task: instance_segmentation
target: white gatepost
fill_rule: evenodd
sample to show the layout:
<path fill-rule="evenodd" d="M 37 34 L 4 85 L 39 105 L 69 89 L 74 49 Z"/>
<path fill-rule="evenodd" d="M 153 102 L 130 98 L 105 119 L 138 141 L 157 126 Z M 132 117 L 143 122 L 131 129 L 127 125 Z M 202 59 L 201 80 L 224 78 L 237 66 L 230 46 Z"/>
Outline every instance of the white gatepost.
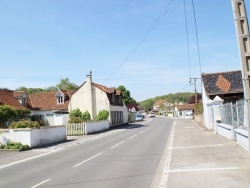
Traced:
<path fill-rule="evenodd" d="M 221 114 L 220 107 L 223 103 L 225 101 L 218 96 L 216 96 L 213 100 L 212 102 L 213 106 L 213 117 L 214 121 L 213 119 L 214 130 L 216 134 L 218 133 L 217 126 L 217 121 L 221 121 L 222 120 L 221 116 L 222 118 Z"/>
<path fill-rule="evenodd" d="M 207 125 L 206 125 L 209 130 L 215 129 L 214 128 L 214 121 L 213 106 L 213 102 L 210 98 L 206 104 L 207 108 L 207 118 L 208 120 Z"/>

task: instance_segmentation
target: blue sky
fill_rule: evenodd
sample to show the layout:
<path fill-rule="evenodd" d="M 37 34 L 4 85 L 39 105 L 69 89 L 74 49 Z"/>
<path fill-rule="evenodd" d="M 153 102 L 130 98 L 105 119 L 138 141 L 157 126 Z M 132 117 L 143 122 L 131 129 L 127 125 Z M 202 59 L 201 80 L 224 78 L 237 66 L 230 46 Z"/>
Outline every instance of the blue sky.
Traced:
<path fill-rule="evenodd" d="M 60 78 L 69 78 L 71 82 L 81 85 L 85 80 L 86 75 L 92 69 L 94 82 L 110 87 L 117 87 L 122 84 L 130 91 L 133 98 L 138 101 L 170 93 L 193 91 L 195 86 L 187 85 L 190 77 L 200 77 L 200 72 L 195 33 L 192 5 L 192 0 L 186 0 L 190 53 L 190 67 L 188 60 L 185 18 L 183 0 L 177 0 L 145 40 L 144 36 L 171 0 L 101 0 L 9 0 L 0 0 L 0 61 L 1 65 L 0 72 L 0 87 L 5 87 L 13 90 L 22 86 L 34 88 L 38 87 L 43 88 L 58 84 Z M 201 72 L 207 73 L 237 70 L 241 68 L 232 9 L 231 0 L 216 0 L 202 1 L 194 0 L 196 11 L 200 52 Z M 139 42 L 144 39 L 144 41 L 131 56 L 129 55 Z M 250 1 L 245 1 L 248 14 L 250 14 Z M 200 85 L 198 81 L 198 89 L 200 92 Z"/>

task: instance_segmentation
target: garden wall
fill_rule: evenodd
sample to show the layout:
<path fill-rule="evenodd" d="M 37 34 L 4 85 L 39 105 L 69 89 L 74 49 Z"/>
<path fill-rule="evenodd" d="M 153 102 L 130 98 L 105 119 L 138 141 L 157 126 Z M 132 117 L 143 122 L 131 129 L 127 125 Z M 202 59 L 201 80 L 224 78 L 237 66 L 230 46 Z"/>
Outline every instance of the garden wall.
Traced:
<path fill-rule="evenodd" d="M 50 126 L 48 127 L 44 127 L 39 129 L 35 128 L 12 129 L 7 130 L 4 132 L 2 134 L 5 139 L 15 142 L 19 142 L 23 144 L 24 145 L 28 145 L 32 148 L 34 147 L 38 147 L 58 142 L 66 141 L 67 139 L 65 126 Z"/>

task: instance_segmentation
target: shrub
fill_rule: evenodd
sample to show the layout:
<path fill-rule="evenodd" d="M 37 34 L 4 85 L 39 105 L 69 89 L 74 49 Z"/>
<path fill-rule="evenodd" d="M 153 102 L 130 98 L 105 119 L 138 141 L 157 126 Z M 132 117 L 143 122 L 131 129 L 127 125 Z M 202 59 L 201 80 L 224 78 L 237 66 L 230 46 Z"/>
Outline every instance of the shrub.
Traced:
<path fill-rule="evenodd" d="M 69 115 L 70 118 L 75 117 L 80 117 L 81 118 L 82 117 L 82 113 L 79 108 L 72 110 Z"/>
<path fill-rule="evenodd" d="M 83 121 L 84 120 L 80 117 L 71 117 L 68 122 L 69 123 L 82 123 Z"/>
<path fill-rule="evenodd" d="M 10 127 L 11 129 L 24 128 L 40 128 L 40 126 L 38 122 L 37 121 L 25 120 L 21 120 L 23 121 L 13 122 L 11 123 Z"/>
<path fill-rule="evenodd" d="M 105 110 L 101 110 L 100 112 L 99 110 L 98 116 L 97 114 L 96 120 L 100 121 L 101 120 L 107 120 L 109 116 L 109 111 Z"/>
<path fill-rule="evenodd" d="M 91 120 L 91 118 L 90 113 L 86 110 L 83 114 L 82 112 L 82 117 L 83 121 L 85 121 L 86 122 Z"/>
<path fill-rule="evenodd" d="M 0 149 L 13 149 L 22 151 L 31 149 L 28 145 L 24 145 L 18 142 L 9 142 L 8 144 L 4 146 L 2 145 L 1 145 Z"/>

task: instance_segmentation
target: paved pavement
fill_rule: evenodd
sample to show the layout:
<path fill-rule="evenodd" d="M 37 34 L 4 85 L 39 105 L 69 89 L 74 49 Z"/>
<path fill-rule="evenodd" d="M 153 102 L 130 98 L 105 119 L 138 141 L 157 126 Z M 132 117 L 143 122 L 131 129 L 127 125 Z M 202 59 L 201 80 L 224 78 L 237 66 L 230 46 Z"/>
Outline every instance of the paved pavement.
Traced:
<path fill-rule="evenodd" d="M 159 166 L 161 165 L 157 172 L 162 175 L 158 184 L 162 188 L 168 187 L 172 188 L 193 187 L 205 188 L 218 187 L 250 187 L 250 152 L 237 145 L 235 141 L 229 140 L 221 135 L 217 135 L 194 122 L 193 120 L 175 119 L 175 124 L 172 129 L 171 134 L 164 153 L 165 154 L 163 159 Z M 68 137 L 68 142 L 58 144 L 47 147 L 22 152 L 14 151 L 0 151 L 0 169 L 19 162 L 23 160 L 27 160 L 38 156 L 43 155 L 63 149 L 95 139 L 122 131 L 124 129 L 117 129 L 94 135 L 81 136 L 77 137 Z"/>
<path fill-rule="evenodd" d="M 161 187 L 178 187 L 197 187 L 201 188 L 205 187 L 217 187 L 221 188 L 226 187 L 250 187 L 250 152 L 237 145 L 235 141 L 230 140 L 224 137 L 206 129 L 192 120 L 176 120 L 174 127 L 173 127 L 169 142 L 165 166 Z"/>

